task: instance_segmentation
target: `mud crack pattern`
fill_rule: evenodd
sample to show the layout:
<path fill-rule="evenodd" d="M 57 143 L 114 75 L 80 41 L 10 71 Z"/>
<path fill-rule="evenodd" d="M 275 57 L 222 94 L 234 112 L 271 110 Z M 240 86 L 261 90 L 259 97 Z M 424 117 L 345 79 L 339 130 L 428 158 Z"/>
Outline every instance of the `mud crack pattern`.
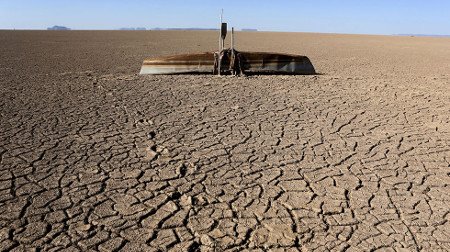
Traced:
<path fill-rule="evenodd" d="M 448 77 L 405 78 L 401 81 L 372 77 L 346 78 L 338 76 L 266 76 L 244 77 L 186 76 L 140 76 L 129 74 L 106 74 L 99 72 L 76 72 L 14 76 L 3 68 L 2 82 L 0 152 L 0 250 L 20 251 L 35 248 L 47 251 L 65 250 L 70 251 L 267 251 L 427 251 L 450 250 L 450 147 L 450 114 Z"/>

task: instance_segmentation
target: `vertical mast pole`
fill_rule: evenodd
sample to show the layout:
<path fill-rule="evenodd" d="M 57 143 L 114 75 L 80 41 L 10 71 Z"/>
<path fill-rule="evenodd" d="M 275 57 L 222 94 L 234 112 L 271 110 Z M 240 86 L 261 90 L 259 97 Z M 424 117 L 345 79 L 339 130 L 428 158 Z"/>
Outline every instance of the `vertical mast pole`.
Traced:
<path fill-rule="evenodd" d="M 220 53 L 223 49 L 223 43 L 221 31 L 219 33 L 219 47 Z M 223 8 L 221 11 L 220 21 L 220 25 L 219 28 L 221 29 L 223 21 Z"/>
<path fill-rule="evenodd" d="M 234 48 L 234 27 L 232 27 L 231 32 L 231 49 L 233 52 Z"/>
<path fill-rule="evenodd" d="M 224 40 L 223 34 L 221 34 L 222 40 L 221 49 L 223 50 L 225 45 Z M 223 19 L 223 8 L 221 11 L 221 25 L 222 27 Z"/>
<path fill-rule="evenodd" d="M 220 77 L 221 73 L 221 55 L 223 48 L 222 34 L 221 30 L 223 19 L 223 10 L 222 8 L 220 17 L 219 34 L 219 45 L 218 62 L 218 74 Z"/>

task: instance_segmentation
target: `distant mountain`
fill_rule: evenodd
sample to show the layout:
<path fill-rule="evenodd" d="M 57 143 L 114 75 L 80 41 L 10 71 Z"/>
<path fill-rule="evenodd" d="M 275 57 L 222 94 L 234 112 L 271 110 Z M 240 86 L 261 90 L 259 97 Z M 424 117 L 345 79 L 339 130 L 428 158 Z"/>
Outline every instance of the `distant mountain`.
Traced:
<path fill-rule="evenodd" d="M 441 35 L 425 34 L 394 34 L 394 36 L 402 36 L 419 37 L 440 37 L 449 38 L 450 36 L 450 35 Z"/>
<path fill-rule="evenodd" d="M 151 28 L 147 30 L 159 31 L 180 31 L 184 30 L 193 31 L 217 31 L 220 29 L 214 28 L 200 28 L 196 27 L 180 28 L 175 27 L 167 28 L 161 28 L 157 27 L 155 28 Z M 136 27 L 138 28 L 132 27 L 124 27 L 117 30 L 129 31 L 142 30 L 146 30 L 148 29 L 141 27 Z M 259 30 L 256 29 L 242 29 L 242 31 L 250 31 L 254 32 Z"/>
<path fill-rule="evenodd" d="M 47 28 L 47 30 L 71 30 L 70 28 L 63 26 L 56 26 L 55 24 L 55 26 Z"/>
<path fill-rule="evenodd" d="M 248 28 L 245 28 L 241 29 L 241 31 L 248 32 L 255 32 L 259 31 L 256 29 Z"/>
<path fill-rule="evenodd" d="M 176 31 L 181 30 L 192 30 L 197 31 L 195 30 L 202 31 L 215 31 L 219 29 L 215 28 L 200 28 L 193 27 L 189 28 L 153 28 L 149 30 L 170 30 L 168 31 L 172 30 Z"/>
<path fill-rule="evenodd" d="M 131 31 L 137 30 L 141 31 L 143 30 L 147 30 L 146 28 L 142 27 L 135 27 L 137 28 L 133 27 L 126 27 L 118 29 L 121 30 L 133 30 Z"/>

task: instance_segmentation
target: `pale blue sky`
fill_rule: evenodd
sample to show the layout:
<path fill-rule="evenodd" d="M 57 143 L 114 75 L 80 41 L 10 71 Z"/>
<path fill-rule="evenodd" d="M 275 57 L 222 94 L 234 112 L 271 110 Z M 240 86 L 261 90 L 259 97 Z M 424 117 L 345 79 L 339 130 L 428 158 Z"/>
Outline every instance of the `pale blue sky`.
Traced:
<path fill-rule="evenodd" d="M 188 27 L 211 28 L 216 27 L 221 7 L 225 9 L 225 21 L 237 28 L 255 28 L 268 31 L 287 31 L 341 33 L 394 34 L 450 34 L 450 1 L 444 0 L 296 0 L 191 0 L 71 0 L 0 0 L 0 29 L 44 29 L 50 26 L 59 25 L 67 26 L 73 29 L 115 29 L 123 27 L 144 27 L 148 28 L 161 27 Z"/>

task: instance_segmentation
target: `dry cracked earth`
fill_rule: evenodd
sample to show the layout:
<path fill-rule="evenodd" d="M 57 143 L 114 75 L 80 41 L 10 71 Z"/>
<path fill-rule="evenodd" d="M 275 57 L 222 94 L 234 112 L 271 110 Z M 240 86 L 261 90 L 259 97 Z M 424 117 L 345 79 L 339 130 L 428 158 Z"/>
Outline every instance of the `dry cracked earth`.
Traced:
<path fill-rule="evenodd" d="M 320 74 L 315 76 L 257 76 L 239 77 L 195 76 L 137 76 L 142 60 L 148 56 L 215 49 L 215 32 L 14 32 L 1 31 L 0 36 L 0 113 L 0 250 L 23 251 L 235 251 L 450 251 L 450 44 L 448 39 L 281 33 L 238 33 L 238 46 L 244 49 L 288 52 L 308 55 Z"/>

